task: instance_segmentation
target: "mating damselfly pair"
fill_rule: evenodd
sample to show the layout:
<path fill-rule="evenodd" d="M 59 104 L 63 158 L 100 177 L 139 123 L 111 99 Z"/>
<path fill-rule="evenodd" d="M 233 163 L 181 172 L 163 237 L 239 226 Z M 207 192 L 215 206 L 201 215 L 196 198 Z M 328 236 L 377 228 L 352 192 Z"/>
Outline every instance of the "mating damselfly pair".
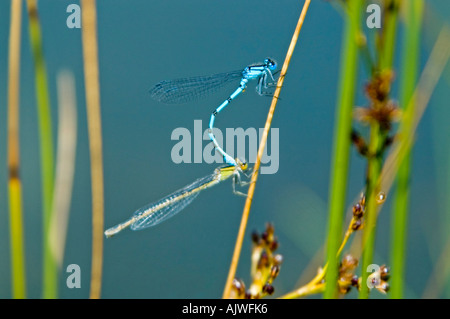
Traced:
<path fill-rule="evenodd" d="M 233 176 L 233 193 L 243 194 L 235 190 L 235 184 L 242 184 L 240 174 L 245 172 L 248 168 L 247 162 L 235 159 L 222 150 L 213 133 L 214 124 L 217 114 L 221 111 L 246 89 L 249 80 L 257 80 L 256 92 L 260 95 L 271 95 L 266 90 L 275 84 L 274 71 L 278 65 L 272 58 L 266 58 L 263 63 L 249 65 L 243 70 L 217 74 L 209 76 L 201 76 L 162 81 L 156 84 L 150 91 L 152 98 L 160 102 L 168 104 L 175 104 L 184 103 L 196 100 L 208 94 L 217 90 L 232 81 L 240 80 L 238 88 L 221 104 L 215 109 L 211 115 L 208 134 L 215 147 L 223 157 L 226 165 L 218 168 L 212 174 L 199 179 L 187 186 L 153 203 L 139 209 L 127 220 L 105 231 L 105 236 L 110 237 L 129 227 L 133 230 L 138 230 L 157 225 L 178 213 L 193 201 L 202 190 L 209 188 Z"/>

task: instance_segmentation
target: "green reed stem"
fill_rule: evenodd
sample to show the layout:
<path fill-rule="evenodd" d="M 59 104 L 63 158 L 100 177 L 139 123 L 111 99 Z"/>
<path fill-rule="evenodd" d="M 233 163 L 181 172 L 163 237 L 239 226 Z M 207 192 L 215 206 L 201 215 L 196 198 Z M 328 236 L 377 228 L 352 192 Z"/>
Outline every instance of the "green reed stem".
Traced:
<path fill-rule="evenodd" d="M 23 237 L 22 202 L 22 194 L 19 173 L 19 96 L 20 58 L 21 18 L 22 4 L 21 0 L 13 0 L 11 3 L 11 15 L 9 41 L 9 48 L 8 92 L 8 117 L 7 121 L 8 129 L 8 168 L 9 178 L 8 182 L 9 200 L 10 230 L 11 268 L 11 274 L 12 298 L 26 298 L 26 284 L 25 261 Z"/>
<path fill-rule="evenodd" d="M 379 56 L 379 66 L 380 70 L 387 69 L 391 69 L 393 65 L 393 61 L 396 41 L 396 36 L 398 16 L 399 6 L 399 0 L 386 0 L 384 6 L 385 10 L 383 18 L 384 20 L 383 31 L 380 39 Z"/>
<path fill-rule="evenodd" d="M 369 154 L 371 154 L 368 160 L 368 175 L 366 189 L 366 197 L 367 201 L 366 208 L 366 218 L 363 237 L 362 278 L 362 283 L 359 295 L 359 298 L 364 299 L 369 297 L 369 287 L 366 283 L 370 273 L 366 271 L 373 262 L 373 258 L 375 251 L 376 228 L 377 216 L 378 215 L 376 197 L 380 190 L 379 185 L 379 179 L 383 162 L 383 155 L 382 157 L 383 146 L 387 133 L 382 130 L 378 122 L 371 123 L 371 129 L 369 145 Z M 395 49 L 399 3 L 399 0 L 389 0 L 384 2 L 384 23 L 383 28 L 378 40 L 379 40 L 377 48 L 379 58 L 378 63 L 377 70 L 381 72 L 392 69 Z"/>
<path fill-rule="evenodd" d="M 37 8 L 36 0 L 27 0 L 28 13 L 29 19 L 29 29 L 32 53 L 34 61 L 36 95 L 39 124 L 40 155 L 41 165 L 42 195 L 43 225 L 43 298 L 57 298 L 57 278 L 58 273 L 56 263 L 51 253 L 51 249 L 48 239 L 52 208 L 52 201 L 54 181 L 54 152 L 51 115 L 48 89 L 46 68 L 43 53 L 41 33 Z"/>
<path fill-rule="evenodd" d="M 333 150 L 333 160 L 331 174 L 331 178 L 329 200 L 329 217 L 326 259 L 329 266 L 326 276 L 327 283 L 324 294 L 324 298 L 334 298 L 336 294 L 339 256 L 337 254 L 342 239 L 343 227 L 343 218 L 345 207 L 351 140 L 350 140 L 352 120 L 352 111 L 354 104 L 357 77 L 358 63 L 358 45 L 357 40 L 360 30 L 360 23 L 363 5 L 364 1 L 360 0 L 348 1 L 348 13 L 345 18 L 345 25 L 341 56 L 339 97 L 337 106 Z"/>
<path fill-rule="evenodd" d="M 399 299 L 403 297 L 406 250 L 409 197 L 409 184 L 411 163 L 410 150 L 400 164 L 397 176 L 397 185 L 393 207 L 392 216 L 392 241 L 391 264 L 392 274 L 390 283 L 391 287 L 391 298 Z M 415 1 L 407 1 L 404 3 L 406 11 L 402 61 L 400 84 L 400 104 L 405 111 L 407 106 L 413 109 L 409 110 L 414 113 L 415 102 L 409 103 L 414 91 L 417 79 L 420 45 L 421 23 L 423 11 L 423 1 Z M 401 123 L 400 131 L 410 130 L 412 123 L 413 117 L 405 117 Z"/>
<path fill-rule="evenodd" d="M 366 284 L 368 276 L 370 275 L 366 270 L 370 264 L 372 264 L 375 248 L 376 229 L 377 213 L 376 196 L 379 191 L 379 178 L 382 166 L 382 157 L 379 153 L 382 143 L 384 143 L 384 137 L 378 122 L 373 122 L 371 125 L 371 129 L 369 147 L 369 154 L 374 154 L 369 157 L 368 164 L 368 175 L 365 195 L 366 193 L 366 199 L 365 224 L 363 231 L 363 238 L 362 275 L 362 283 L 360 291 L 359 298 L 364 299 L 369 297 L 369 288 Z"/>

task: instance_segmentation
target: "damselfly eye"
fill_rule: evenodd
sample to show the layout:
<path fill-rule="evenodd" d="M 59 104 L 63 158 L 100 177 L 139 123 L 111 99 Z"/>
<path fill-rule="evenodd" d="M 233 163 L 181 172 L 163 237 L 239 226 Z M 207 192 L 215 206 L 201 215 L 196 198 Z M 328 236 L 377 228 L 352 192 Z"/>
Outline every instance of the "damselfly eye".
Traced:
<path fill-rule="evenodd" d="M 274 60 L 270 58 L 266 58 L 264 62 L 265 62 L 266 66 L 271 70 L 275 70 L 277 66 L 277 64 Z"/>

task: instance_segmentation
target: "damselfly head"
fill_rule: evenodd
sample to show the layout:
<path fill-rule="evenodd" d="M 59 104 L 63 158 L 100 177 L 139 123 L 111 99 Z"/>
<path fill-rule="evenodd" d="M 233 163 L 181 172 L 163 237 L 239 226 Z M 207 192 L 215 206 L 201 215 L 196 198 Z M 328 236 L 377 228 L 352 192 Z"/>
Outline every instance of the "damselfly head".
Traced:
<path fill-rule="evenodd" d="M 276 61 L 270 58 L 266 58 L 264 61 L 265 65 L 271 70 L 273 71 L 274 70 L 277 68 L 277 64 Z"/>
<path fill-rule="evenodd" d="M 238 166 L 242 171 L 246 171 L 248 168 L 248 163 L 244 160 L 242 160 L 238 158 L 235 159 L 237 160 L 235 160 Z"/>

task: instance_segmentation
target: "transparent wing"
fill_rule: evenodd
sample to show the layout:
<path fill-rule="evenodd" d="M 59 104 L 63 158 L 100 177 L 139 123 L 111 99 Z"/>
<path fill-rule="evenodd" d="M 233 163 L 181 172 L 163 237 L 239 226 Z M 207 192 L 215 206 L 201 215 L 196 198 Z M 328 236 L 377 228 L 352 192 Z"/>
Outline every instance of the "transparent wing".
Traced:
<path fill-rule="evenodd" d="M 200 76 L 162 81 L 156 84 L 150 91 L 152 98 L 160 102 L 168 104 L 175 104 L 184 103 L 197 100 L 214 92 L 226 85 L 242 77 L 242 70 L 238 71 L 235 71 L 207 76 Z"/>
<path fill-rule="evenodd" d="M 197 180 L 191 184 L 165 197 L 158 201 L 143 207 L 135 212 L 133 216 L 137 219 L 131 226 L 131 230 L 139 230 L 156 225 L 174 216 L 188 205 L 199 195 L 201 190 L 215 185 L 218 181 L 216 178 L 217 174 L 214 173 Z"/>
<path fill-rule="evenodd" d="M 194 200 L 200 193 L 196 192 L 191 195 L 184 198 L 171 205 L 165 207 L 159 210 L 158 210 L 144 218 L 140 219 L 131 225 L 131 230 L 140 230 L 149 227 L 154 226 L 170 218 L 175 215 L 182 210 Z"/>

